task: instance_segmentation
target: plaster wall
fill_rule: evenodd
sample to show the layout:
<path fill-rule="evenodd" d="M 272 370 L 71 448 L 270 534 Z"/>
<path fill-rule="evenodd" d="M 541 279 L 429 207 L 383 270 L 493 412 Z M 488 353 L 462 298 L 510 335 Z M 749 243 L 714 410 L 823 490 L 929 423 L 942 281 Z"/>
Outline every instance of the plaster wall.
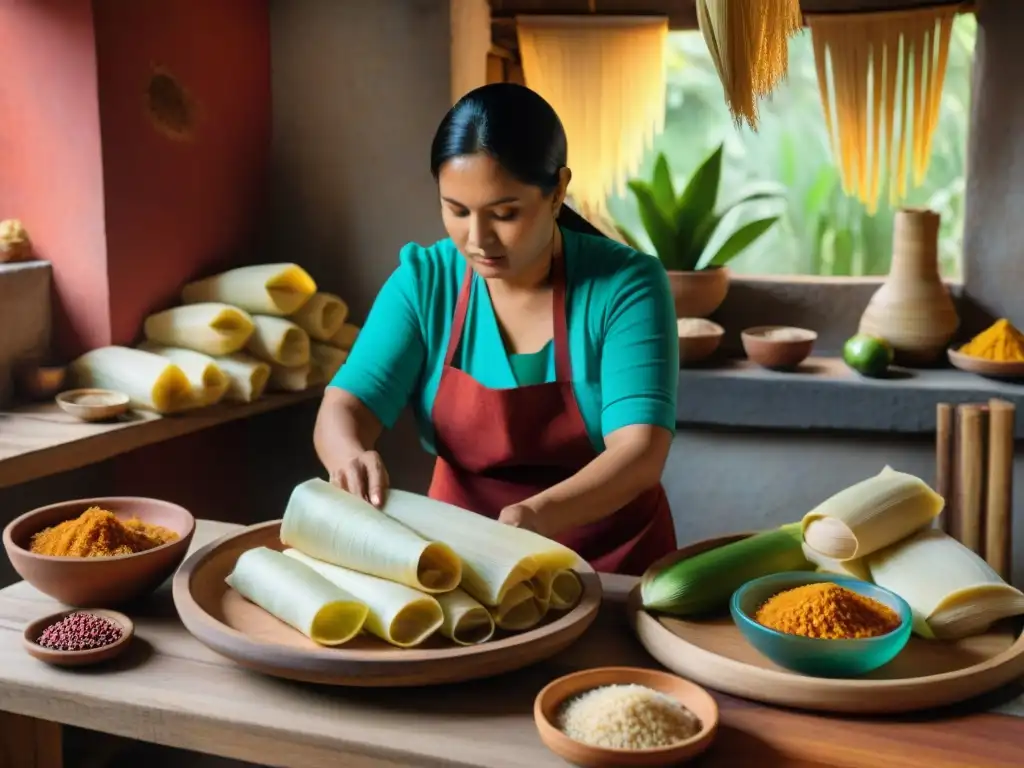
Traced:
<path fill-rule="evenodd" d="M 397 265 L 398 250 L 410 240 L 426 244 L 444 236 L 436 189 L 429 172 L 429 146 L 438 123 L 450 106 L 450 26 L 448 2 L 441 0 L 349 0 L 345 3 L 316 0 L 276 0 L 271 3 L 271 50 L 273 65 L 273 175 L 270 226 L 271 252 L 299 260 L 322 284 L 334 286 L 350 305 L 353 321 L 361 324 L 378 290 Z M 409 416 L 404 416 L 397 428 L 383 438 L 380 447 L 395 486 L 425 490 L 432 462 L 421 451 Z M 310 442 L 310 433 L 295 438 Z"/>

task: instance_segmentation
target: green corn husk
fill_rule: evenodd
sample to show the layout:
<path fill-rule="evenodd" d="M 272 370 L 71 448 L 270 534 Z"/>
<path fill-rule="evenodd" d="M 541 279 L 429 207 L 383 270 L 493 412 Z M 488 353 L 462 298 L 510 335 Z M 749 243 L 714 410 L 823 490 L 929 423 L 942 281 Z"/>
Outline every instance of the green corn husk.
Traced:
<path fill-rule="evenodd" d="M 721 546 L 674 563 L 657 572 L 650 568 L 641 579 L 641 595 L 644 608 L 678 616 L 688 616 L 724 610 L 735 590 L 750 580 L 775 573 L 790 571 L 814 570 L 815 565 L 807 560 L 802 549 L 801 522 L 796 522 L 756 534 L 745 539 Z"/>

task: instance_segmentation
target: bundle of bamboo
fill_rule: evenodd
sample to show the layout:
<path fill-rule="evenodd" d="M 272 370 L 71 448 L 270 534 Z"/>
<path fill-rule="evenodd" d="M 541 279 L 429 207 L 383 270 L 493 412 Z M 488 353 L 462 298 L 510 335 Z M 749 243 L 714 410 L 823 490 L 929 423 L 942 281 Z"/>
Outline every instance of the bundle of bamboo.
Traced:
<path fill-rule="evenodd" d="M 1012 564 L 1012 497 L 1015 419 L 1015 405 L 1004 400 L 992 399 L 986 404 L 960 404 L 938 403 L 937 410 L 936 450 L 936 489 L 947 501 L 941 520 L 944 530 L 981 557 L 1005 580 L 1010 580 Z"/>

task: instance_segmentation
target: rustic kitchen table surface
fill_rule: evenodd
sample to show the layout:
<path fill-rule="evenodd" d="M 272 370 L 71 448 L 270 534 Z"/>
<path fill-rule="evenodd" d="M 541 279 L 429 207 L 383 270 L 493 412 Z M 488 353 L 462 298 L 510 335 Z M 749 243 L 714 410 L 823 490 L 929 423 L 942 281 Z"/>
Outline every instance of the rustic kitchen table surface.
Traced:
<path fill-rule="evenodd" d="M 21 635 L 26 622 L 59 607 L 23 582 L 0 591 L 0 768 L 60 768 L 60 723 L 264 765 L 298 768 L 452 766 L 541 768 L 566 765 L 541 745 L 532 722 L 533 696 L 554 677 L 582 668 L 607 665 L 657 666 L 630 634 L 624 620 L 624 597 L 636 580 L 617 576 L 605 578 L 606 599 L 599 618 L 580 642 L 550 661 L 507 676 L 456 686 L 406 690 L 341 689 L 295 684 L 244 671 L 192 639 L 177 619 L 168 588 L 154 595 L 145 607 L 132 613 L 138 630 L 133 649 L 107 668 L 72 671 L 52 668 L 29 657 L 21 648 Z M 780 710 L 716 694 L 721 708 L 721 727 L 715 745 L 697 764 L 707 767 L 878 768 L 1020 768 L 1024 763 L 1024 719 L 1003 714 L 980 713 L 883 720 L 829 718 Z M 201 520 L 192 547 L 199 547 L 238 526 Z"/>

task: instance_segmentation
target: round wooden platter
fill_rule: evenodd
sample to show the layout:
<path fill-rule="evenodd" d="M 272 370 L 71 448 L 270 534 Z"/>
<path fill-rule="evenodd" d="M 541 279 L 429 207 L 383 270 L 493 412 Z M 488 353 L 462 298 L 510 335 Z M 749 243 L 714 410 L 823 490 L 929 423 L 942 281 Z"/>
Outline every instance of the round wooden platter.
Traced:
<path fill-rule="evenodd" d="M 321 647 L 229 588 L 225 581 L 242 552 L 260 546 L 283 550 L 279 535 L 281 520 L 256 525 L 218 539 L 190 556 L 174 576 L 172 593 L 176 609 L 187 630 L 208 647 L 243 666 L 268 675 L 317 684 L 368 687 L 423 686 L 483 678 L 517 670 L 555 655 L 576 641 L 596 618 L 603 594 L 599 577 L 585 562 L 576 569 L 584 588 L 580 602 L 569 612 L 551 612 L 545 622 L 533 630 L 520 633 L 496 633 L 492 641 L 472 646 L 455 646 L 438 633 L 416 649 L 400 649 L 364 633 L 337 649 Z"/>
<path fill-rule="evenodd" d="M 820 711 L 865 714 L 908 712 L 956 703 L 993 690 L 1024 676 L 1024 638 L 1021 621 L 1009 621 L 987 633 L 955 642 L 931 641 L 913 636 L 904 650 L 889 664 L 859 679 L 816 678 L 783 669 L 766 658 L 744 640 L 725 608 L 720 615 L 693 621 L 649 613 L 642 608 L 639 584 L 628 596 L 629 622 L 642 645 L 661 664 L 676 673 L 717 691 L 766 703 Z M 687 547 L 658 562 L 657 567 L 747 537 L 749 533 L 703 541 Z"/>

